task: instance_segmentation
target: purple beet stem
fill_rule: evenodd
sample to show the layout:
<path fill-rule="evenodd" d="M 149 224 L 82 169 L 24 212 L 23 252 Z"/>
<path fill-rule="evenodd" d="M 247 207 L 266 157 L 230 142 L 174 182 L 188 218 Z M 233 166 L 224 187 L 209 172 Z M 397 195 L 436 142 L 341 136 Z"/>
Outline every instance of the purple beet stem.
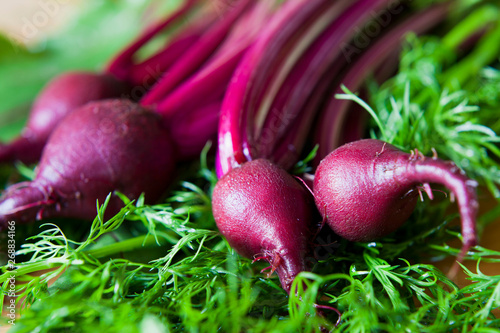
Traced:
<path fill-rule="evenodd" d="M 146 31 L 134 42 L 112 60 L 108 65 L 106 71 L 123 80 L 127 80 L 130 67 L 132 66 L 133 57 L 136 52 L 160 32 L 167 27 L 173 24 L 184 16 L 188 11 L 192 9 L 199 0 L 187 0 L 182 7 L 179 8 L 164 20 Z"/>
<path fill-rule="evenodd" d="M 227 35 L 236 20 L 244 13 L 246 8 L 254 1 L 251 0 L 241 0 L 236 7 L 232 9 L 203 36 L 200 39 L 196 44 L 191 47 L 168 73 L 168 75 L 164 76 L 141 100 L 141 105 L 147 106 L 156 104 L 166 96 L 180 83 L 184 80 L 204 63 L 217 48 Z"/>
<path fill-rule="evenodd" d="M 222 106 L 219 127 L 218 146 L 216 164 L 217 176 L 221 177 L 235 166 L 249 160 L 248 152 L 246 151 L 249 131 L 254 131 L 248 127 L 247 118 L 251 116 L 247 110 L 252 107 L 248 103 L 254 101 L 254 91 L 260 92 L 253 87 L 264 87 L 268 77 L 268 73 L 272 73 L 276 66 L 277 55 L 288 43 L 298 29 L 302 28 L 307 19 L 326 3 L 324 1 L 316 0 L 308 0 L 285 3 L 275 16 L 270 20 L 269 24 L 243 58 L 232 79 Z M 269 59 L 263 62 L 262 58 Z"/>
<path fill-rule="evenodd" d="M 394 52 L 399 49 L 403 38 L 408 32 L 422 33 L 430 29 L 442 20 L 448 12 L 449 5 L 437 5 L 418 13 L 411 17 L 405 20 L 400 24 L 389 31 L 378 41 L 365 52 L 361 56 L 339 82 L 344 85 L 350 90 L 356 92 L 364 83 L 366 78 Z M 320 137 L 317 141 L 320 143 L 317 158 L 318 162 L 336 148 L 342 144 L 342 128 L 346 126 L 345 122 L 351 101 L 338 99 L 333 96 L 343 92 L 339 86 L 332 95 L 332 99 L 327 107 L 322 113 L 319 123 L 320 128 L 318 132 Z"/>
<path fill-rule="evenodd" d="M 251 97 L 252 93 L 249 89 L 257 90 L 253 88 L 248 88 L 249 85 L 259 86 L 259 74 L 254 74 L 253 70 L 261 67 L 259 60 L 266 49 L 273 49 L 274 43 L 273 38 L 283 27 L 287 27 L 288 20 L 275 20 L 280 24 L 275 24 L 274 29 L 270 29 L 266 35 L 259 39 L 246 56 L 233 78 L 233 84 L 228 90 L 228 94 L 223 103 L 221 119 L 219 130 L 219 149 L 216 168 L 219 177 L 228 172 L 231 168 L 248 160 L 255 158 L 264 157 L 259 155 L 258 146 L 252 156 L 252 134 L 256 129 L 251 127 L 254 123 L 249 120 L 255 112 L 249 103 L 256 100 Z M 352 36 L 354 27 L 367 20 L 371 14 L 386 5 L 387 0 L 367 1 L 358 1 L 347 10 L 348 11 L 332 24 L 338 28 L 339 33 L 331 33 L 330 39 L 335 47 L 327 47 L 325 53 L 318 56 L 316 67 L 301 79 L 304 87 L 314 87 L 329 64 L 328 60 L 333 61 L 340 52 L 340 44 Z M 322 3 L 310 2 L 306 5 L 302 3 L 297 7 L 291 6 L 282 10 L 283 16 L 292 15 L 311 9 L 321 8 Z M 302 103 L 308 98 L 307 94 L 295 91 L 288 106 Z M 286 118 L 289 112 L 293 118 L 298 117 L 292 113 L 296 111 L 291 107 L 281 114 L 281 118 Z M 267 72 L 254 70 L 258 73 Z M 266 65 L 273 61 L 267 61 Z M 313 118 L 314 113 L 310 112 Z M 300 10 L 296 9 L 301 6 Z"/>

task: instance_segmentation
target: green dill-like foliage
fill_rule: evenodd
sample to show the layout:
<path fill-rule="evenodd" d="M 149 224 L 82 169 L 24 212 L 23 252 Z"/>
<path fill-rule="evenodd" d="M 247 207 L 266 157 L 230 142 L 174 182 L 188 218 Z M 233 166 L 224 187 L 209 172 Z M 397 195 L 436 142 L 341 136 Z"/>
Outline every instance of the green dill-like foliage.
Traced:
<path fill-rule="evenodd" d="M 9 332 L 177 332 L 317 332 L 320 328 L 332 330 L 339 317 L 335 311 L 323 308 L 320 315 L 316 314 L 315 304 L 337 309 L 342 315 L 336 332 L 441 332 L 466 331 L 474 326 L 481 332 L 500 323 L 491 313 L 500 305 L 498 276 L 490 276 L 465 270 L 471 279 L 471 284 L 462 290 L 433 265 L 417 263 L 418 254 L 432 250 L 442 254 L 456 254 L 457 249 L 445 245 L 444 241 L 456 236 L 444 231 L 447 222 L 437 225 L 435 219 L 442 218 L 447 206 L 444 201 L 429 211 L 420 206 L 415 217 L 417 226 L 401 238 L 387 238 L 371 243 L 352 243 L 323 235 L 317 239 L 322 244 L 313 258 L 308 259 L 314 263 L 314 271 L 301 273 L 294 282 L 290 297 L 283 291 L 276 276 L 268 278 L 259 272 L 263 267 L 237 255 L 217 231 L 212 221 L 204 221 L 210 208 L 209 196 L 214 183 L 213 173 L 203 163 L 197 176 L 181 181 L 171 197 L 161 204 L 145 205 L 143 199 L 127 203 L 120 213 L 108 220 L 103 220 L 106 202 L 99 207 L 99 213 L 82 241 L 68 239 L 63 229 L 52 224 L 42 225 L 39 234 L 27 240 L 18 253 L 31 258 L 16 265 L 16 279 L 27 283 L 17 285 L 18 301 L 20 316 Z M 500 262 L 500 253 L 477 247 L 468 256 L 473 260 Z M 8 290 L 7 281 L 12 272 L 4 266 L 0 278 L 4 294 Z M 58 275 L 56 282 L 49 285 L 49 280 Z"/>

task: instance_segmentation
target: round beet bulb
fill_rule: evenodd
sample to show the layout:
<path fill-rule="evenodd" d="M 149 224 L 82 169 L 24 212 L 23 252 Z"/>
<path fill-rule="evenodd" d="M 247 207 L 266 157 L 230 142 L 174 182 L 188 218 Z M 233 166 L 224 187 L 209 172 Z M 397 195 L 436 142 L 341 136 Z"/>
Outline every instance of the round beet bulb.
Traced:
<path fill-rule="evenodd" d="M 349 143 L 338 148 L 322 160 L 316 171 L 314 181 L 314 194 L 317 207 L 328 225 L 339 235 L 351 241 L 371 241 L 395 231 L 413 213 L 421 186 L 432 199 L 429 183 L 436 183 L 446 186 L 457 200 L 462 222 L 463 245 L 462 254 L 476 244 L 475 217 L 478 206 L 476 195 L 476 182 L 469 179 L 454 163 L 441 160 L 436 157 L 425 157 L 416 151 L 410 154 L 401 151 L 389 144 L 379 140 L 367 139 Z"/>
<path fill-rule="evenodd" d="M 129 87 L 110 74 L 79 71 L 60 74 L 47 84 L 35 100 L 26 124 L 20 136 L 7 144 L 0 145 L 0 163 L 12 162 L 18 160 L 28 164 L 38 161 L 46 141 L 58 123 L 67 115 L 77 108 L 91 101 L 113 98 L 117 98 L 128 93 Z"/>
<path fill-rule="evenodd" d="M 218 227 L 229 243 L 237 252 L 246 257 L 250 258 L 267 260 L 271 265 L 271 272 L 276 271 L 280 279 L 282 287 L 289 293 L 293 280 L 298 273 L 308 269 L 306 259 L 309 254 L 311 237 L 310 227 L 313 220 L 314 205 L 311 198 L 311 194 L 292 176 L 282 169 L 263 159 L 257 159 L 243 164 L 239 167 L 233 169 L 218 181 L 213 194 L 213 214 Z"/>
<path fill-rule="evenodd" d="M 64 217 L 91 220 L 96 216 L 96 199 L 102 204 L 108 194 L 116 190 L 124 194 L 130 199 L 134 199 L 144 192 L 147 202 L 155 202 L 163 194 L 170 182 L 176 161 L 175 152 L 170 136 L 163 126 L 163 122 L 161 116 L 128 100 L 105 100 L 98 102 L 93 102 L 75 110 L 62 121 L 52 134 L 44 150 L 33 181 L 16 184 L 8 188 L 0 200 L 0 227 L 10 220 L 26 223 L 39 219 L 55 217 Z M 123 202 L 113 194 L 106 211 L 108 215 L 114 214 L 123 206 Z"/>

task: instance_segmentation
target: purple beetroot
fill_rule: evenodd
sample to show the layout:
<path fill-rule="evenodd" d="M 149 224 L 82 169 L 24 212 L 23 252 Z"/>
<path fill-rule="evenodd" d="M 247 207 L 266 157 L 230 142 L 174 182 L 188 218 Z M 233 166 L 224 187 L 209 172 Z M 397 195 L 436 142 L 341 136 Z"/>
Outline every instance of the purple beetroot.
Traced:
<path fill-rule="evenodd" d="M 444 184 L 452 193 L 452 197 L 457 199 L 462 224 L 463 246 L 461 258 L 468 249 L 476 244 L 475 218 L 478 205 L 476 194 L 477 183 L 469 178 L 453 163 L 433 157 L 425 157 L 419 152 L 406 153 L 387 143 L 372 139 L 365 139 L 346 144 L 336 149 L 323 159 L 316 170 L 314 180 L 314 194 L 317 207 L 328 225 L 339 235 L 351 241 L 371 241 L 395 231 L 400 225 L 408 219 L 415 207 L 422 186 L 432 200 L 429 183 Z"/>
<path fill-rule="evenodd" d="M 109 74 L 78 71 L 61 74 L 48 83 L 36 99 L 34 103 L 26 125 L 19 137 L 7 144 L 0 145 L 0 163 L 12 162 L 18 160 L 28 164 L 38 161 L 46 141 L 56 126 L 62 119 L 76 108 L 90 101 L 119 97 L 128 92 L 129 86 Z"/>
<path fill-rule="evenodd" d="M 314 215 L 314 208 L 310 193 L 292 176 L 282 169 L 263 159 L 257 159 L 243 164 L 239 167 L 234 168 L 219 180 L 214 190 L 213 197 L 213 214 L 219 230 L 225 237 L 230 245 L 241 255 L 250 258 L 267 260 L 270 264 L 271 273 L 276 271 L 280 279 L 281 284 L 285 291 L 290 292 L 291 284 L 297 274 L 308 269 L 306 259 L 310 251 L 311 232 L 310 228 Z"/>
<path fill-rule="evenodd" d="M 16 184 L 8 188 L 0 200 L 0 229 L 11 219 L 23 224 L 38 219 L 53 217 L 66 217 L 93 220 L 96 215 L 96 199 L 103 203 L 107 195 L 116 190 L 133 200 L 143 192 L 148 203 L 159 199 L 166 189 L 174 169 L 175 161 L 175 152 L 169 135 L 163 126 L 161 116 L 128 100 L 106 100 L 98 102 L 93 102 L 75 110 L 65 118 L 55 130 L 47 143 L 33 181 Z M 113 195 L 110 201 L 106 213 L 115 214 L 124 204 L 118 196 Z"/>

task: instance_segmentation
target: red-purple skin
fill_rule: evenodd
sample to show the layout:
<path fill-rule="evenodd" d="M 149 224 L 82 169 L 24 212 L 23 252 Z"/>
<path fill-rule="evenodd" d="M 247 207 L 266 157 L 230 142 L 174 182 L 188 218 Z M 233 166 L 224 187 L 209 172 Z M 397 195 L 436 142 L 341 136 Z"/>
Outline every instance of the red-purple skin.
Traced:
<path fill-rule="evenodd" d="M 109 74 L 80 71 L 72 71 L 57 76 L 46 85 L 35 100 L 26 124 L 20 136 L 10 143 L 0 146 L 0 162 L 12 162 L 18 160 L 28 164 L 38 161 L 46 141 L 59 122 L 72 111 L 88 102 L 112 98 L 118 98 L 123 95 L 128 94 L 130 89 L 128 85 Z"/>
<path fill-rule="evenodd" d="M 451 162 L 441 160 L 436 157 L 425 157 L 418 153 L 408 154 L 385 142 L 371 139 L 365 139 L 346 144 L 336 149 L 323 159 L 316 170 L 313 187 L 316 205 L 326 222 L 336 234 L 351 241 L 373 241 L 394 231 L 409 218 L 415 207 L 418 197 L 418 185 L 429 183 L 443 184 L 452 191 L 457 200 L 462 220 L 462 232 L 464 239 L 464 250 L 476 244 L 475 217 L 478 206 L 476 195 L 476 183 L 472 181 L 455 165 Z"/>
<path fill-rule="evenodd" d="M 63 217 L 87 220 L 93 220 L 97 214 L 96 199 L 102 204 L 109 193 L 116 190 L 135 200 L 144 191 L 147 202 L 156 202 L 165 191 L 171 180 L 176 160 L 174 147 L 168 133 L 164 128 L 161 116 L 128 100 L 105 100 L 87 104 L 68 115 L 54 131 L 45 148 L 33 181 L 14 185 L 8 188 L 0 200 L 0 227 L 10 220 L 22 223 L 28 223 L 40 219 Z M 117 196 L 113 194 L 106 212 L 108 216 L 117 212 L 125 204 Z"/>
<path fill-rule="evenodd" d="M 219 230 L 233 248 L 241 255 L 250 258 L 263 258 L 270 262 L 272 269 L 276 270 L 283 288 L 289 293 L 293 280 L 297 274 L 308 269 L 306 259 L 309 254 L 311 237 L 310 227 L 313 220 L 314 205 L 311 198 L 311 194 L 295 179 L 284 170 L 263 159 L 257 159 L 243 164 L 239 167 L 233 169 L 218 181 L 213 194 L 213 214 Z"/>

